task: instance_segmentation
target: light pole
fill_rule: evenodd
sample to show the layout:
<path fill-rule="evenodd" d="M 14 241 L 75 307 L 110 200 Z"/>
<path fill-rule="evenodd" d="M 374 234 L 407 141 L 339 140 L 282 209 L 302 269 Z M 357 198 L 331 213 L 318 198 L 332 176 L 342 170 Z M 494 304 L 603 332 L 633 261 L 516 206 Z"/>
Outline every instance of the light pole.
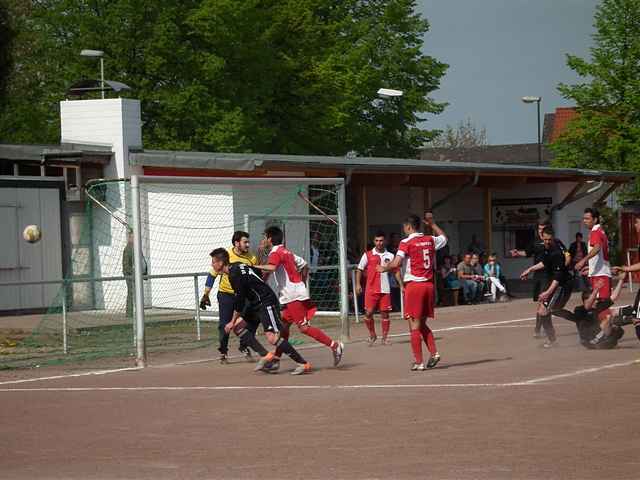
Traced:
<path fill-rule="evenodd" d="M 403 106 L 403 101 L 402 103 L 403 95 L 403 91 L 399 90 L 384 88 L 380 88 L 377 92 L 378 96 L 385 99 L 390 98 L 399 98 L 399 116 L 401 127 L 401 137 L 404 137 L 404 129 Z"/>
<path fill-rule="evenodd" d="M 103 99 L 105 98 L 104 87 L 104 51 L 96 50 L 85 49 L 80 52 L 80 55 L 85 57 L 100 58 L 101 83 L 101 98 Z"/>
<path fill-rule="evenodd" d="M 537 96 L 524 96 L 521 100 L 525 103 L 537 103 L 537 123 L 538 121 L 537 130 L 538 154 L 538 162 L 539 166 L 542 166 L 542 161 L 541 138 L 541 130 L 540 115 L 540 111 L 541 97 Z"/>

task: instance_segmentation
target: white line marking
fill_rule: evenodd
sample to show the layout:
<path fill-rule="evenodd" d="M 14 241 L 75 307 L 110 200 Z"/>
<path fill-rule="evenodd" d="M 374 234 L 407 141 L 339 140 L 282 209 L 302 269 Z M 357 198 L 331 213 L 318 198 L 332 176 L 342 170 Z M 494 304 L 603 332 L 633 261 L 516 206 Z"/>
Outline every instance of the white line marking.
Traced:
<path fill-rule="evenodd" d="M 0 385 L 16 384 L 40 381 L 49 380 L 53 380 L 70 378 L 88 376 L 104 375 L 128 371 L 134 371 L 141 370 L 141 367 L 129 367 L 125 368 L 106 370 L 93 371 L 74 374 L 58 375 L 57 376 L 41 377 L 27 379 L 15 380 L 0 382 Z"/>
<path fill-rule="evenodd" d="M 632 361 L 609 364 L 601 366 L 578 370 L 573 372 L 565 373 L 532 379 L 522 382 L 526 384 L 536 384 L 549 381 L 577 376 L 614 368 L 623 367 L 640 364 L 640 358 Z"/>

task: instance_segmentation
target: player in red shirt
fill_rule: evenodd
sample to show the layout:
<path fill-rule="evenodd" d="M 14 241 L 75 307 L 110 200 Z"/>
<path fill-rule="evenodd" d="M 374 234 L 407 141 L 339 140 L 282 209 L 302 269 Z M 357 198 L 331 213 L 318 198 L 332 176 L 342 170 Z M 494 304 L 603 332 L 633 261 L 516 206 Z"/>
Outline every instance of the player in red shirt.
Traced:
<path fill-rule="evenodd" d="M 342 358 L 344 347 L 343 343 L 335 341 L 320 329 L 309 324 L 318 309 L 311 301 L 305 281 L 308 268 L 306 261 L 290 251 L 283 245 L 284 235 L 282 230 L 275 225 L 266 229 L 264 233 L 264 246 L 270 249 L 267 264 L 254 267 L 273 274 L 274 290 L 278 296 L 282 311 L 283 328 L 281 334 L 282 338 L 288 341 L 290 324 L 295 324 L 302 333 L 329 347 L 333 353 L 334 366 L 338 366 Z M 256 369 L 265 369 L 269 371 L 274 371 L 278 369 L 280 357 L 283 352 L 277 348 L 274 354 L 269 353 L 261 359 Z"/>
<path fill-rule="evenodd" d="M 434 235 L 426 235 L 420 232 L 421 221 L 417 215 L 410 215 L 402 225 L 407 238 L 402 240 L 394 260 L 385 266 L 381 265 L 376 268 L 380 272 L 387 272 L 396 269 L 405 263 L 404 286 L 404 314 L 409 324 L 411 339 L 411 346 L 415 360 L 411 371 L 425 371 L 422 350 L 423 339 L 431 355 L 426 368 L 434 368 L 440 360 L 432 331 L 427 325 L 427 319 L 434 319 L 435 292 L 434 283 L 435 252 L 446 245 L 447 239 L 443 231 L 434 221 L 432 213 L 426 212 L 424 222 Z"/>
<path fill-rule="evenodd" d="M 395 256 L 385 248 L 385 233 L 377 232 L 374 238 L 374 249 L 364 252 L 356 269 L 356 295 L 362 294 L 361 278 L 364 271 L 366 277 L 365 302 L 365 323 L 369 331 L 369 346 L 373 345 L 377 339 L 373 314 L 378 309 L 382 320 L 382 345 L 389 345 L 388 335 L 390 328 L 389 313 L 392 309 L 389 278 L 389 273 L 380 273 L 376 271 L 377 266 L 389 264 Z M 398 269 L 394 272 L 400 286 L 402 282 Z"/>

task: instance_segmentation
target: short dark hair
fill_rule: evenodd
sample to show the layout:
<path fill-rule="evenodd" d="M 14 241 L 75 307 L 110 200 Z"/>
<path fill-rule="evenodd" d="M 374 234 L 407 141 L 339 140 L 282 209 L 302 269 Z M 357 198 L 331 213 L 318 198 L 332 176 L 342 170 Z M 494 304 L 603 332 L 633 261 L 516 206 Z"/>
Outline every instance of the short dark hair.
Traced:
<path fill-rule="evenodd" d="M 411 225 L 416 231 L 420 229 L 421 222 L 420 218 L 416 215 L 414 214 L 410 214 L 412 215 L 407 216 L 404 222 L 405 225 Z"/>
<path fill-rule="evenodd" d="M 211 257 L 217 260 L 218 260 L 222 261 L 225 265 L 229 264 L 229 254 L 225 248 L 215 248 L 210 254 Z"/>
<path fill-rule="evenodd" d="M 576 238 L 581 237 L 579 238 L 583 238 L 583 236 L 581 232 L 577 232 L 575 236 Z"/>
<path fill-rule="evenodd" d="M 542 232 L 542 234 L 545 234 L 553 236 L 554 235 L 554 231 L 552 226 L 548 225 L 546 226 L 545 226 Z"/>
<path fill-rule="evenodd" d="M 249 233 L 242 231 L 238 230 L 233 233 L 232 240 L 232 245 L 235 245 L 235 243 L 240 241 L 243 237 L 249 239 Z"/>
<path fill-rule="evenodd" d="M 541 226 L 545 227 L 547 226 L 551 226 L 552 224 L 549 218 L 542 218 L 538 221 L 538 225 Z"/>
<path fill-rule="evenodd" d="M 463 255 L 463 257 L 469 256 L 473 256 L 473 253 L 471 252 L 465 252 Z"/>
<path fill-rule="evenodd" d="M 270 239 L 273 245 L 281 245 L 283 242 L 284 235 L 282 230 L 276 226 L 272 226 L 265 229 L 264 233 L 265 237 Z"/>
<path fill-rule="evenodd" d="M 597 219 L 596 223 L 599 223 L 600 221 L 600 215 L 599 211 L 595 208 L 587 207 L 589 208 L 585 208 L 584 212 L 585 214 L 588 213 L 595 219 Z"/>
<path fill-rule="evenodd" d="M 386 233 L 381 230 L 379 230 L 375 233 L 374 238 L 376 238 L 381 237 L 386 238 Z"/>

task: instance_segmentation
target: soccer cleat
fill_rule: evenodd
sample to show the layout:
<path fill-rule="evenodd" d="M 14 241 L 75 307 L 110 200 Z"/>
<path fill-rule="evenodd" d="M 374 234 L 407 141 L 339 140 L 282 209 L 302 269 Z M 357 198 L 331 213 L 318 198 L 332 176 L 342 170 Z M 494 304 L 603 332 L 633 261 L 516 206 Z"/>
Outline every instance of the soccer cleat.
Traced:
<path fill-rule="evenodd" d="M 422 363 L 414 363 L 411 368 L 411 371 L 425 371 L 425 365 Z"/>
<path fill-rule="evenodd" d="M 377 339 L 377 337 L 375 336 L 371 337 L 369 337 L 367 341 L 368 346 L 371 347 L 374 345 Z"/>
<path fill-rule="evenodd" d="M 299 375 L 306 374 L 311 372 L 312 368 L 311 364 L 307 362 L 308 363 L 302 364 L 298 364 L 296 368 L 291 372 L 291 375 Z"/>
<path fill-rule="evenodd" d="M 383 338 L 381 342 L 381 344 L 387 346 L 392 345 L 392 342 L 387 338 Z"/>
<path fill-rule="evenodd" d="M 221 353 L 218 359 L 220 364 L 226 364 L 230 363 L 228 361 L 227 355 L 223 353 Z"/>
<path fill-rule="evenodd" d="M 266 364 L 263 370 L 263 371 L 267 371 L 270 373 L 276 373 L 279 371 L 280 365 L 280 359 L 276 357 L 274 357 L 271 361 Z"/>
<path fill-rule="evenodd" d="M 260 358 L 256 364 L 254 368 L 254 371 L 263 371 L 267 372 L 270 371 L 266 368 L 267 364 L 271 363 L 274 357 L 273 353 L 269 352 L 266 356 Z"/>
<path fill-rule="evenodd" d="M 427 364 L 426 368 L 434 368 L 439 362 L 441 358 L 438 352 L 436 354 L 430 357 Z"/>
<path fill-rule="evenodd" d="M 341 362 L 344 351 L 344 344 L 341 342 L 337 342 L 336 349 L 332 350 L 334 361 L 334 367 L 337 367 L 340 363 Z"/>

